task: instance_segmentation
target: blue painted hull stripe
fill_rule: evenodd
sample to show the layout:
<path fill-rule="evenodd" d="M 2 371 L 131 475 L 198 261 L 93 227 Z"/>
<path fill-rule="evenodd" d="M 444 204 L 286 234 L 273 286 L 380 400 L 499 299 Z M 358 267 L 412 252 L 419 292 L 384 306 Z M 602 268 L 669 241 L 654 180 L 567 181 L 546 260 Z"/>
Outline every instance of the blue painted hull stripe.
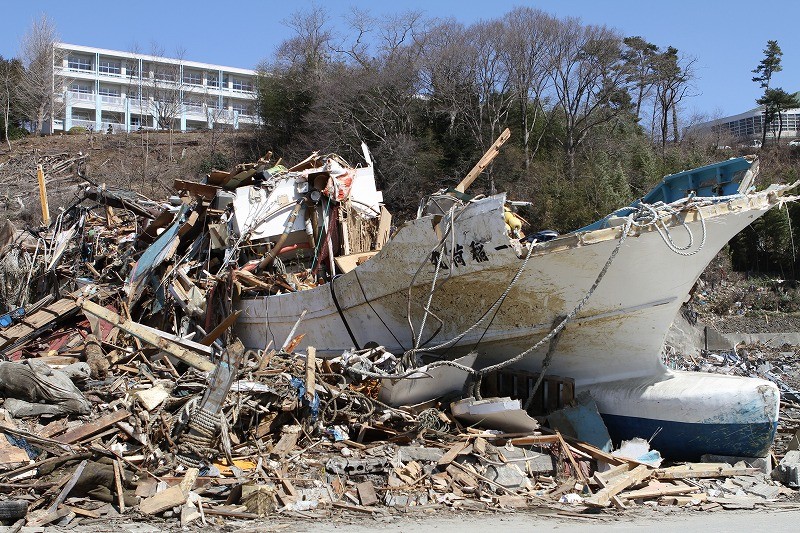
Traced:
<path fill-rule="evenodd" d="M 615 447 L 623 440 L 639 437 L 649 440 L 655 433 L 656 437 L 651 440 L 651 447 L 661 452 L 662 457 L 678 460 L 696 460 L 703 454 L 709 453 L 720 455 L 752 457 L 762 457 L 767 455 L 776 435 L 777 422 L 744 423 L 740 424 L 688 423 L 616 415 L 602 414 Z"/>

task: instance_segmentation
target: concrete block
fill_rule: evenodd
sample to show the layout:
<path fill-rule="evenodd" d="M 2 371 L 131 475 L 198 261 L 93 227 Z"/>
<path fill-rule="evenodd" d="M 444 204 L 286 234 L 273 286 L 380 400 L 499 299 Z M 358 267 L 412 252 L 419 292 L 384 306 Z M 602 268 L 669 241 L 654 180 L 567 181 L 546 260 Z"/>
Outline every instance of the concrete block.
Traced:
<path fill-rule="evenodd" d="M 766 499 L 771 499 L 776 498 L 779 494 L 781 489 L 780 486 L 773 485 L 765 483 L 760 483 L 744 489 L 746 493 L 754 495 L 759 496 Z"/>
<path fill-rule="evenodd" d="M 485 477 L 506 488 L 518 488 L 522 486 L 528 478 L 520 468 L 513 464 L 508 464 L 504 465 L 489 465 L 486 470 Z"/>
<path fill-rule="evenodd" d="M 769 456 L 761 458 L 759 457 L 746 457 L 726 456 L 710 454 L 705 454 L 701 456 L 701 462 L 706 463 L 726 463 L 733 465 L 740 462 L 744 462 L 748 468 L 757 468 L 764 474 L 768 476 L 772 473 L 772 464 Z"/>
<path fill-rule="evenodd" d="M 438 462 L 444 454 L 443 450 L 439 448 L 431 448 L 415 446 L 405 446 L 399 448 L 400 455 L 400 459 L 404 464 L 412 461 L 425 462 Z"/>
<path fill-rule="evenodd" d="M 800 488 L 800 450 L 790 450 L 780 462 L 778 466 L 772 473 L 772 477 L 790 488 Z"/>

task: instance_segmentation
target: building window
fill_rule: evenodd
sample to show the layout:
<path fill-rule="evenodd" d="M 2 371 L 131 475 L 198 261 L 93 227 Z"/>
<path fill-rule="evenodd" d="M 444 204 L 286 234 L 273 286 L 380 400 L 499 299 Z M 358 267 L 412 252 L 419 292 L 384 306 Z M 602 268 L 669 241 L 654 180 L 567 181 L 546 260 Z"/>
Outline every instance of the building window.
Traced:
<path fill-rule="evenodd" d="M 231 103 L 231 107 L 233 111 L 237 112 L 241 115 L 249 115 L 249 107 L 247 103 L 241 102 L 235 102 L 235 101 Z"/>
<path fill-rule="evenodd" d="M 92 69 L 91 59 L 79 56 L 69 56 L 68 61 L 68 68 L 74 70 L 91 71 Z"/>
<path fill-rule="evenodd" d="M 191 108 L 195 108 L 202 109 L 202 103 L 200 100 L 192 99 L 187 99 L 184 101 L 184 105 Z"/>
<path fill-rule="evenodd" d="M 234 91 L 245 92 L 253 92 L 253 85 L 251 81 L 239 78 L 233 78 L 232 87 Z"/>
<path fill-rule="evenodd" d="M 184 83 L 194 85 L 202 85 L 202 76 L 200 72 L 184 71 L 183 80 Z"/>
<path fill-rule="evenodd" d="M 116 87 L 100 86 L 98 93 L 103 96 L 109 96 L 120 97 L 120 89 Z"/>
<path fill-rule="evenodd" d="M 138 77 L 139 73 L 138 68 L 138 61 L 136 61 L 132 62 L 126 63 L 126 73 L 128 77 L 134 78 Z"/>
<path fill-rule="evenodd" d="M 117 76 L 121 75 L 121 64 L 119 61 L 115 61 L 106 59 L 100 59 L 99 62 L 98 69 L 101 74 L 112 75 Z"/>
<path fill-rule="evenodd" d="M 219 87 L 219 79 L 217 75 L 208 74 L 207 77 L 207 86 L 212 87 Z"/>
<path fill-rule="evenodd" d="M 91 94 L 92 92 L 90 84 L 72 83 L 69 90 L 74 93 L 85 94 Z"/>
<path fill-rule="evenodd" d="M 177 79 L 176 71 L 172 69 L 158 69 L 154 71 L 154 79 L 161 81 L 175 82 Z"/>
<path fill-rule="evenodd" d="M 209 100 L 206 105 L 207 105 L 207 108 L 213 110 L 220 109 L 220 107 L 219 103 L 217 99 L 212 99 L 214 100 Z"/>

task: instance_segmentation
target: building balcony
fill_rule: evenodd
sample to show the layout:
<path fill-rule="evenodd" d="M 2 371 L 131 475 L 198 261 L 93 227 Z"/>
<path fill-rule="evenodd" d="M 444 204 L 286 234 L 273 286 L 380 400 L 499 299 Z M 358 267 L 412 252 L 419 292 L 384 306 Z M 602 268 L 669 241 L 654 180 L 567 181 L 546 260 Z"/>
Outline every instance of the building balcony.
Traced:
<path fill-rule="evenodd" d="M 68 91 L 67 96 L 68 100 L 73 103 L 76 102 L 95 102 L 95 93 L 84 93 L 72 91 Z"/>

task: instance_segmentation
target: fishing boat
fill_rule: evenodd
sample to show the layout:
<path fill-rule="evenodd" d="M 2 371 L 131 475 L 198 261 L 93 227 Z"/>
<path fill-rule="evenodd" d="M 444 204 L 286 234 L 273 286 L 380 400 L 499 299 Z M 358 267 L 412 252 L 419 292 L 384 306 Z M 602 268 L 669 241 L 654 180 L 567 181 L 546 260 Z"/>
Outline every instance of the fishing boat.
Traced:
<path fill-rule="evenodd" d="M 295 336 L 299 316 L 303 318 L 298 349 L 315 346 L 318 356 L 337 356 L 349 350 L 378 346 L 418 363 L 453 359 L 476 353 L 472 369 L 507 367 L 573 378 L 577 392 L 589 390 L 615 441 L 636 437 L 652 438 L 651 445 L 669 457 L 693 457 L 703 453 L 757 457 L 766 454 L 774 438 L 778 420 L 779 390 L 766 380 L 669 370 L 660 357 L 669 327 L 701 273 L 725 244 L 753 221 L 788 198 L 787 187 L 774 185 L 757 193 L 752 186 L 759 169 L 756 157 L 737 158 L 671 175 L 640 200 L 592 224 L 560 236 L 552 232 L 520 234 L 505 194 L 469 198 L 460 190 L 442 191 L 425 199 L 417 217 L 389 232 L 369 157 L 365 149 L 366 166 L 351 169 L 339 164 L 307 173 L 302 186 L 286 176 L 270 189 L 237 188 L 234 215 L 239 231 L 273 240 L 272 258 L 289 265 L 299 252 L 330 268 L 331 279 L 302 291 L 292 287 L 282 293 L 240 298 L 236 304 L 241 313 L 234 331 L 248 348 L 263 349 L 270 342 L 279 347 Z M 331 247 L 332 216 L 325 217 L 326 196 L 341 200 L 349 193 L 354 205 L 380 229 L 371 250 L 356 252 Z M 295 208 L 315 190 L 328 192 L 310 209 Z"/>

